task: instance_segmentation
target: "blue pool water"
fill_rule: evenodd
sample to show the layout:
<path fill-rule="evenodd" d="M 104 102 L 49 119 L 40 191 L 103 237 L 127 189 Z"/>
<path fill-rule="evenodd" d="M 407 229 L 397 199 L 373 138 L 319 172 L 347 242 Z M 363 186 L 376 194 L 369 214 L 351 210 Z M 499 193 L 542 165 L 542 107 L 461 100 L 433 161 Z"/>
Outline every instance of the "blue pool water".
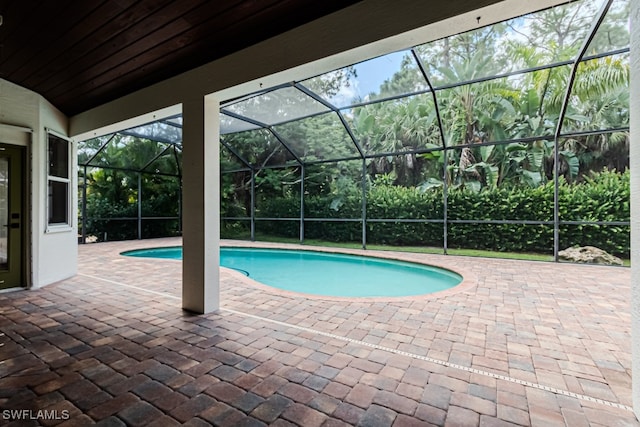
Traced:
<path fill-rule="evenodd" d="M 220 249 L 220 265 L 240 271 L 258 282 L 274 287 L 290 291 L 327 296 L 362 297 L 388 296 L 395 297 L 427 294 L 451 288 L 463 281 L 461 276 L 448 270 L 421 264 L 362 256 L 291 250 L 224 247 Z M 127 256 L 182 259 L 182 247 L 171 247 L 130 251 L 122 253 Z"/>

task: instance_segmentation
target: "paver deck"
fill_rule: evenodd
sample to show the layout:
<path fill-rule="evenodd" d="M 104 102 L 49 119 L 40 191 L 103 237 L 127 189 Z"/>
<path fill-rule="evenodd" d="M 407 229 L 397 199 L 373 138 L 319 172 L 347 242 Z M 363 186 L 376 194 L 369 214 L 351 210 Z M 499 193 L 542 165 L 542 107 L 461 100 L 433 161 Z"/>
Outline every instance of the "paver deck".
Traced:
<path fill-rule="evenodd" d="M 181 310 L 181 261 L 122 257 L 119 252 L 135 248 L 180 245 L 179 238 L 80 245 L 79 275 L 39 290 L 0 293 L 0 425 L 120 425 L 329 426 L 351 425 L 374 426 L 640 426 L 631 409 L 630 271 L 623 268 L 371 251 L 366 254 L 428 263 L 456 270 L 466 277 L 462 287 L 424 297 L 374 299 L 324 298 L 286 292 L 260 285 L 236 272 L 224 269 L 221 274 L 221 309 L 217 313 L 195 316 Z M 229 245 L 275 246 L 268 244 L 227 241 Z M 16 418 L 27 416 L 40 419 L 27 422 Z"/>

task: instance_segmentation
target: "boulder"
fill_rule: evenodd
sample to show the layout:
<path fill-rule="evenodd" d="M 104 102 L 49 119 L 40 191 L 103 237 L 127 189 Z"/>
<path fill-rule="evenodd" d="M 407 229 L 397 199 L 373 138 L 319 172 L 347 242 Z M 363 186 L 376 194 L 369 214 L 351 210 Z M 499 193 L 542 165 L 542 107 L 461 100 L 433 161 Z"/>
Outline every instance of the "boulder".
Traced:
<path fill-rule="evenodd" d="M 573 247 L 560 251 L 558 254 L 560 260 L 578 263 L 603 264 L 604 265 L 624 265 L 621 259 L 608 253 L 605 251 L 596 247 L 590 246 L 585 246 L 583 247 Z"/>

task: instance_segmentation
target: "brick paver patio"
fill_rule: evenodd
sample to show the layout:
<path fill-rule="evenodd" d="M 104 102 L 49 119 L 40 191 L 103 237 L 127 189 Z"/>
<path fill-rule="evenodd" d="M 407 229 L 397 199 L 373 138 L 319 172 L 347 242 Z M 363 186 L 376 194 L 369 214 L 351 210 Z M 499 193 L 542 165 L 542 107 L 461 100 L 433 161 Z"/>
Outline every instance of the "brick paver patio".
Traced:
<path fill-rule="evenodd" d="M 461 288 L 419 298 L 356 299 L 312 297 L 280 291 L 254 283 L 237 272 L 222 270 L 221 307 L 218 313 L 196 316 L 181 311 L 180 297 L 181 265 L 179 261 L 122 257 L 120 251 L 143 247 L 180 245 L 180 239 L 154 240 L 81 245 L 78 276 L 35 291 L 0 293 L 0 425 L 121 425 L 328 426 L 510 426 L 640 426 L 631 410 L 630 349 L 630 271 L 624 268 L 369 251 L 365 253 L 435 264 L 460 272 L 466 278 Z M 26 422 L 17 417 L 40 418 Z M 224 242 L 248 246 L 249 242 Z"/>

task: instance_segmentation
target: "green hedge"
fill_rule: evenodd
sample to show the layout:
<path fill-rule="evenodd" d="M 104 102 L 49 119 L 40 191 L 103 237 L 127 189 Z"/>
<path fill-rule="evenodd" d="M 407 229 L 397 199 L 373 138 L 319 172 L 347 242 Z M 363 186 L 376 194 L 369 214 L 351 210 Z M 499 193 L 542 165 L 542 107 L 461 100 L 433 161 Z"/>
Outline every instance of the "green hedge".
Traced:
<path fill-rule="evenodd" d="M 138 238 L 138 223 L 137 219 L 138 213 L 137 203 L 119 204 L 110 202 L 105 198 L 93 196 L 88 198 L 87 203 L 86 236 L 96 236 L 97 241 L 111 241 L 132 240 Z M 178 219 L 142 219 L 142 238 L 170 237 L 180 235 L 180 225 Z M 176 211 L 168 213 L 154 215 L 153 212 L 162 212 L 163 209 L 155 208 L 148 203 L 143 203 L 143 214 L 152 216 L 177 215 Z M 83 219 L 79 218 L 80 234 Z M 123 218 L 135 218 L 133 219 L 121 219 Z"/>
<path fill-rule="evenodd" d="M 554 192 L 553 181 L 535 188 L 506 189 L 498 188 L 474 192 L 467 190 L 452 190 L 448 192 L 448 219 L 453 220 L 511 220 L 552 221 Z M 628 221 L 630 217 L 629 198 L 629 171 L 622 174 L 611 171 L 603 171 L 578 184 L 568 184 L 562 180 L 559 189 L 559 212 L 561 221 Z M 466 224 L 448 223 L 448 247 L 516 252 L 552 253 L 553 248 L 553 225 L 495 224 Z M 367 219 L 443 219 L 443 197 L 441 189 L 433 189 L 423 192 L 416 188 L 377 185 L 372 187 L 367 194 Z M 443 246 L 443 224 L 436 222 L 429 223 L 367 222 L 367 242 L 373 244 Z M 622 257 L 629 257 L 630 235 L 627 226 L 563 225 L 560 228 L 560 247 L 592 245 Z M 362 209 L 362 199 L 352 195 L 341 198 L 334 196 L 309 196 L 305 198 L 305 218 L 360 219 Z M 305 221 L 305 237 L 333 241 L 361 241 L 361 222 Z M 295 217 L 299 207 L 299 198 L 272 197 L 261 201 L 260 208 L 256 213 L 258 217 Z M 286 237 L 298 237 L 298 227 L 284 227 L 282 222 L 275 222 L 259 223 L 261 232 Z"/>

